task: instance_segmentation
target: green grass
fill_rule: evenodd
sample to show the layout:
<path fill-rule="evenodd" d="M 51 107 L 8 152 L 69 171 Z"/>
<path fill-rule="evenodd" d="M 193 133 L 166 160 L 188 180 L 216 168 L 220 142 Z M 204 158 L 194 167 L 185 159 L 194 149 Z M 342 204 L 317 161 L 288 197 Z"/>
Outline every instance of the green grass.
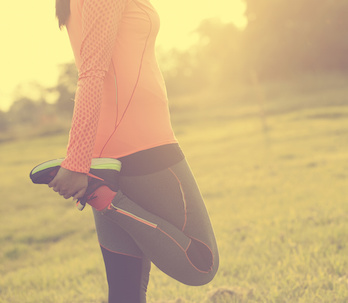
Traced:
<path fill-rule="evenodd" d="M 217 277 L 209 284 L 202 287 L 190 287 L 182 285 L 153 268 L 148 293 L 148 303 L 171 302 L 218 302 L 348 302 L 348 109 L 346 79 L 338 75 L 325 78 L 303 79 L 299 82 L 279 83 L 253 87 L 238 87 L 229 92 L 204 94 L 172 100 L 173 123 L 177 136 L 190 163 L 205 199 L 215 230 L 221 256 L 221 265 Z M 91 211 L 78 212 L 71 201 L 65 201 L 44 186 L 31 185 L 28 175 L 33 166 L 45 160 L 64 156 L 67 136 L 56 136 L 8 142 L 0 145 L 1 188 L 0 239 L 0 302 L 27 303 L 106 302 L 107 290 L 103 264 L 94 229 Z"/>

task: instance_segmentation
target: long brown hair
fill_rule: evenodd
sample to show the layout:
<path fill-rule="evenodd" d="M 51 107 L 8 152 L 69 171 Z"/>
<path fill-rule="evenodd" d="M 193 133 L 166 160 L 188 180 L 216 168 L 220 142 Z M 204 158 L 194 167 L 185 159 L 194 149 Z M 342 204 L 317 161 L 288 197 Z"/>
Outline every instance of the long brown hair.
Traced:
<path fill-rule="evenodd" d="M 70 15 L 70 0 L 56 0 L 56 15 L 58 19 L 59 27 L 61 28 L 66 25 L 67 22 Z"/>

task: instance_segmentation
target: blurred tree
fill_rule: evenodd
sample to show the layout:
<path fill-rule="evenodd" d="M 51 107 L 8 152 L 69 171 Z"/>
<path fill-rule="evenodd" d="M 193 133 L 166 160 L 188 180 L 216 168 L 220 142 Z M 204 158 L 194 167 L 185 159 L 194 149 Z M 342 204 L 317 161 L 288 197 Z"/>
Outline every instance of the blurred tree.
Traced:
<path fill-rule="evenodd" d="M 166 53 L 160 53 L 160 63 L 166 82 L 169 95 L 180 95 L 195 92 L 207 87 L 212 87 L 216 88 L 230 86 L 231 83 L 242 77 L 244 64 L 244 56 L 241 47 L 242 31 L 236 28 L 232 23 L 228 24 L 223 23 L 217 19 L 209 19 L 203 21 L 196 31 L 198 38 L 198 43 L 188 50 L 180 51 L 174 49 Z"/>
<path fill-rule="evenodd" d="M 0 110 L 0 132 L 6 132 L 9 128 L 9 124 L 10 124 L 7 113 L 4 112 Z"/>
<path fill-rule="evenodd" d="M 58 79 L 57 84 L 58 85 L 48 90 L 51 94 L 53 92 L 57 93 L 56 106 L 58 112 L 63 114 L 72 115 L 74 104 L 74 99 L 76 87 L 78 76 L 76 68 L 75 63 L 71 63 L 61 64 L 61 70 Z"/>
<path fill-rule="evenodd" d="M 232 23 L 224 24 L 218 19 L 207 19 L 202 22 L 196 31 L 200 38 L 198 43 L 195 47 L 197 65 L 196 65 L 195 76 L 204 75 L 207 77 L 205 82 L 216 87 L 229 86 L 238 79 L 241 79 L 245 59 L 241 45 L 243 32 Z"/>
<path fill-rule="evenodd" d="M 8 116 L 13 124 L 31 124 L 31 125 L 35 124 L 39 121 L 40 117 L 40 112 L 38 109 L 38 105 L 32 100 L 26 97 L 22 97 L 14 101 L 9 110 L 8 115 Z"/>
<path fill-rule="evenodd" d="M 245 0 L 247 7 L 246 15 L 248 19 L 248 24 L 245 30 L 243 48 L 248 59 L 246 68 L 250 72 L 254 72 L 261 78 L 276 78 L 303 71 L 308 72 L 334 70 L 348 70 L 348 60 L 346 55 L 348 48 L 346 29 L 348 25 L 348 0 L 296 0 L 292 1 L 282 0 Z"/>
<path fill-rule="evenodd" d="M 176 49 L 173 49 L 165 53 L 160 53 L 160 59 L 159 59 L 161 67 L 166 83 L 166 87 L 168 91 L 168 95 L 173 96 L 186 94 L 195 91 L 197 88 L 198 79 L 194 79 L 193 74 L 196 67 L 196 62 L 194 55 L 191 51 L 180 51 Z M 202 81 L 204 79 L 199 79 Z"/>

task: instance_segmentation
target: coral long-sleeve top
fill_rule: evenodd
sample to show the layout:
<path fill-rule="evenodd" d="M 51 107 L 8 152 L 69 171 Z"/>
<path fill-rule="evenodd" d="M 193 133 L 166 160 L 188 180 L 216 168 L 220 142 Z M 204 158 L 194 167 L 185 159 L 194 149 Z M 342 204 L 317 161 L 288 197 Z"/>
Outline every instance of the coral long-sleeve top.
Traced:
<path fill-rule="evenodd" d="M 155 57 L 155 42 L 159 27 L 159 19 L 158 15 L 148 0 L 70 0 L 70 7 L 71 13 L 67 24 L 67 28 L 70 40 L 79 74 L 75 99 L 75 106 L 66 157 L 61 166 L 73 171 L 88 173 L 92 157 L 102 157 L 119 158 L 143 150 L 163 145 L 177 142 L 173 133 L 170 121 L 166 89 L 164 81 Z"/>

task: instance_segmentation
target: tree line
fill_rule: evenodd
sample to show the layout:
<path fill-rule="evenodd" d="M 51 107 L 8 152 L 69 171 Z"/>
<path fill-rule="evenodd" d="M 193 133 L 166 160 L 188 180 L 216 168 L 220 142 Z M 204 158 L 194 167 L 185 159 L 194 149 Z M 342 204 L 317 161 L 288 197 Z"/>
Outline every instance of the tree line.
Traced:
<path fill-rule="evenodd" d="M 182 88 L 184 93 L 190 89 L 195 90 L 206 85 L 217 85 L 223 88 L 239 81 L 248 83 L 255 76 L 261 81 L 269 81 L 283 79 L 305 73 L 324 73 L 336 71 L 343 72 L 348 71 L 348 35 L 345 29 L 348 28 L 348 0 L 295 0 L 291 1 L 283 0 L 245 0 L 247 7 L 245 14 L 248 21 L 247 26 L 242 31 L 231 24 L 223 24 L 216 20 L 205 20 L 197 30 L 200 38 L 198 44 L 191 50 L 179 53 L 173 49 L 172 54 L 167 54 L 167 58 L 174 61 L 170 66 L 171 70 L 166 71 L 167 82 L 171 91 L 176 94 Z"/>
<path fill-rule="evenodd" d="M 260 81 L 270 81 L 289 78 L 301 74 L 339 72 L 345 73 L 348 69 L 348 35 L 345 30 L 348 26 L 348 0 L 295 0 L 291 1 L 283 0 L 245 0 L 247 7 L 245 14 L 248 21 L 247 26 L 243 29 L 239 29 L 231 23 L 226 24 L 214 19 L 203 21 L 196 31 L 199 38 L 198 42 L 189 50 L 181 51 L 174 49 L 165 53 L 160 53 L 159 60 L 167 85 L 169 96 L 193 93 L 207 87 L 214 89 L 227 89 L 235 83 L 250 83 L 255 77 Z M 23 96 L 17 96 L 8 112 L 0 112 L 0 132 L 8 131 L 13 125 L 21 124 L 30 125 L 71 116 L 77 75 L 73 62 L 63 66 L 56 86 L 52 88 L 43 88 L 40 98 L 33 100 Z M 54 102 L 49 104 L 46 100 L 46 96 L 54 96 Z"/>

